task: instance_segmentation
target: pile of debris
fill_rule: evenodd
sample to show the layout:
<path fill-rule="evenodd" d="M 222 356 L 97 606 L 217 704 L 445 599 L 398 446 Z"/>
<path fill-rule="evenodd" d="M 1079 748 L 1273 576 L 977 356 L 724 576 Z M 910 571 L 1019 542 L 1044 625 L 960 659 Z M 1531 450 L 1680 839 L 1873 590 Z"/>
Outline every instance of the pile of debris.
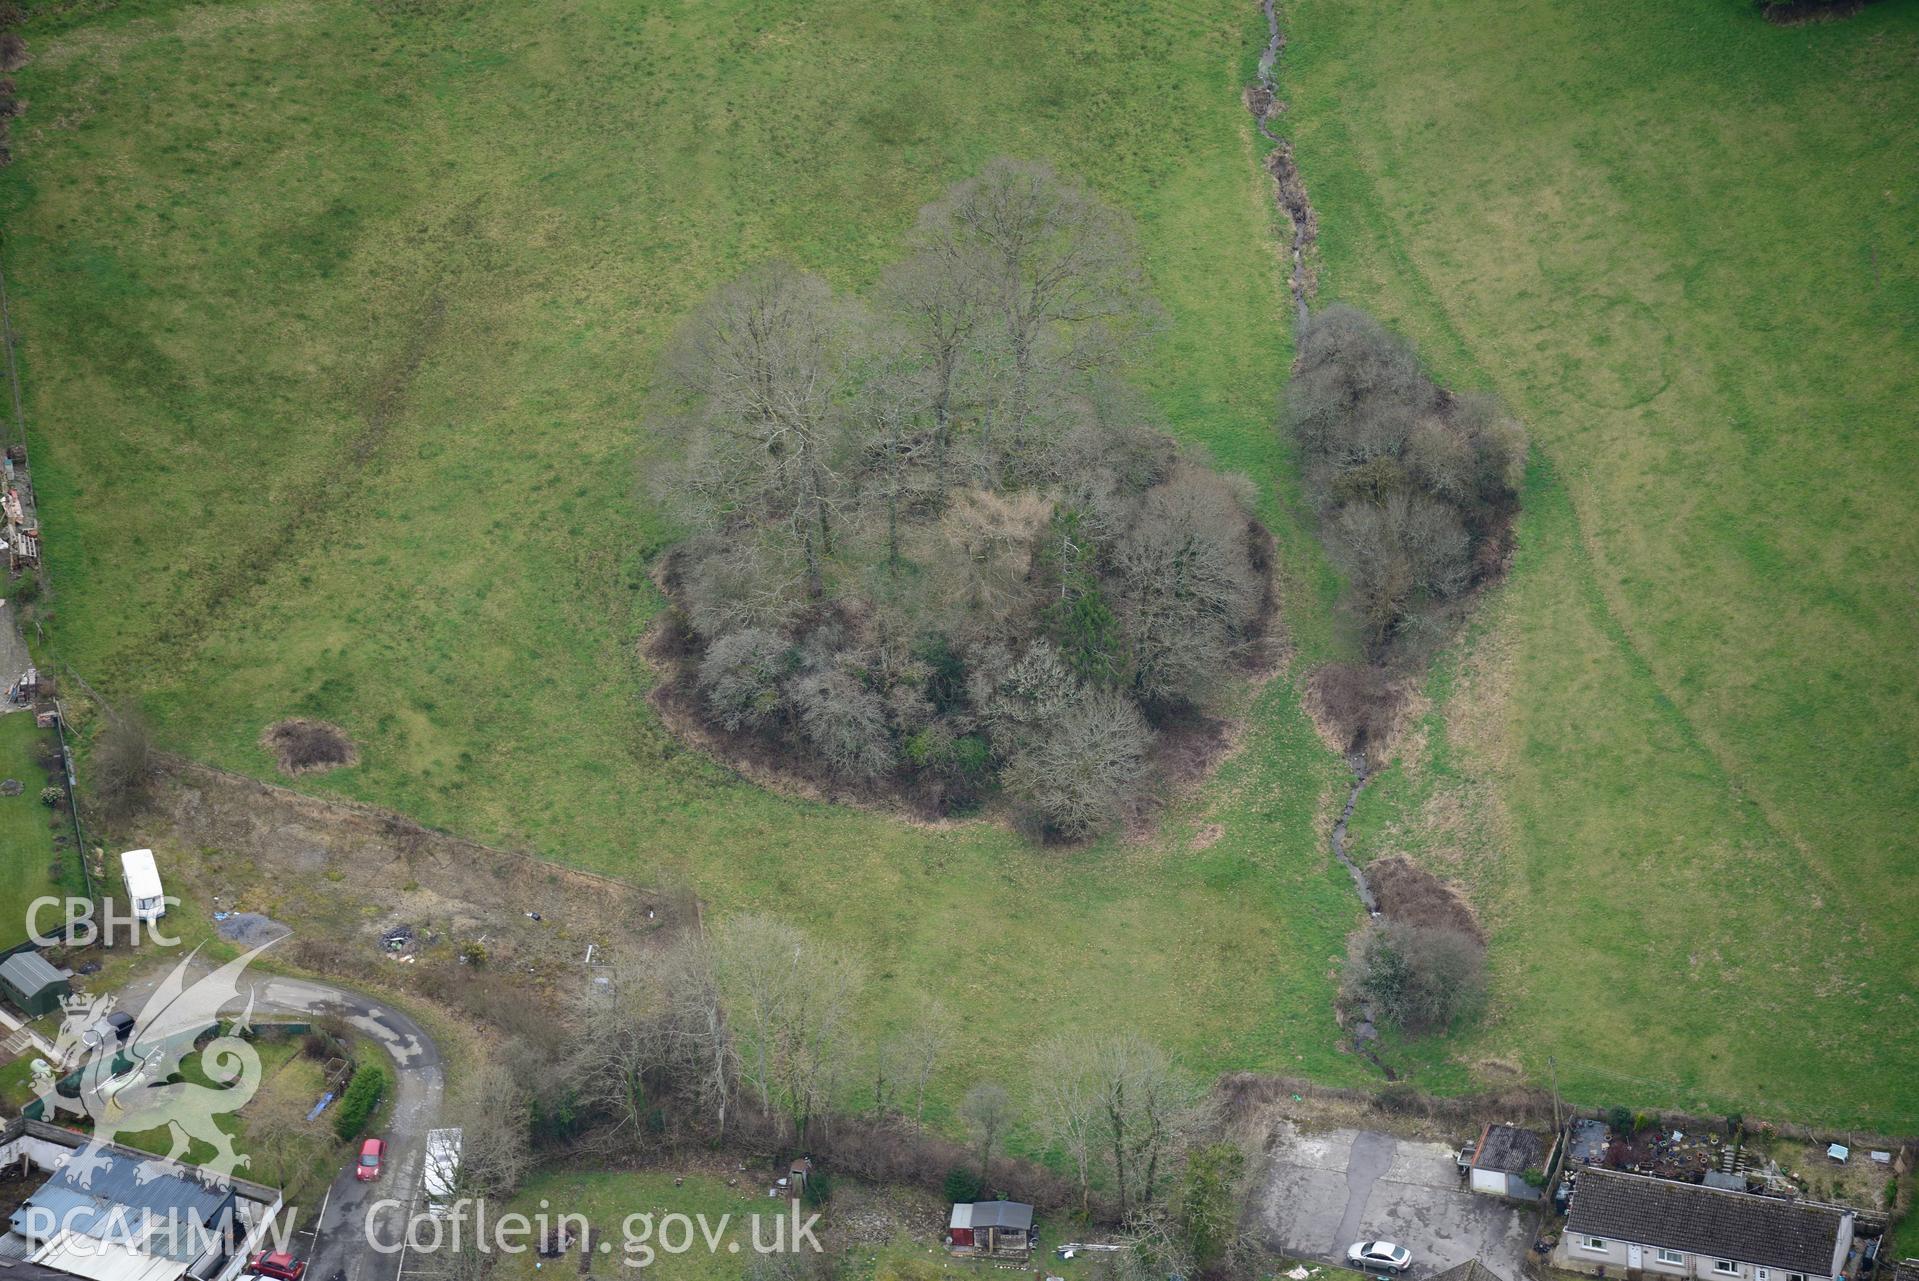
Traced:
<path fill-rule="evenodd" d="M 18 573 L 36 567 L 40 560 L 40 532 L 32 487 L 27 474 L 25 445 L 15 444 L 8 447 L 0 457 L 0 513 L 4 513 L 4 533 L 0 535 L 9 559 L 9 570 Z"/>

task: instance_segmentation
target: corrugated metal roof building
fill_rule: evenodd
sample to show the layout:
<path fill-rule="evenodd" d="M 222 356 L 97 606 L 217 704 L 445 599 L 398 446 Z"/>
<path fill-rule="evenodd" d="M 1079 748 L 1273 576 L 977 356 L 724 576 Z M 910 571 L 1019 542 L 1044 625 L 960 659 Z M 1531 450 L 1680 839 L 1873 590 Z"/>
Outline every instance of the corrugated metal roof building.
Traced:
<path fill-rule="evenodd" d="M 235 1192 L 230 1185 L 202 1181 L 172 1163 L 113 1152 L 96 1161 L 68 1160 L 12 1214 L 11 1229 L 34 1243 L 49 1243 L 68 1231 L 130 1246 L 187 1265 L 205 1255 L 214 1238 L 231 1232 L 235 1224 Z"/>
<path fill-rule="evenodd" d="M 58 1009 L 70 989 L 71 972 L 55 968 L 35 950 L 16 951 L 0 962 L 0 991 L 26 1014 L 35 1017 Z"/>
<path fill-rule="evenodd" d="M 1023 1254 L 1032 1248 L 1033 1206 L 1023 1203 L 1006 1201 L 955 1203 L 949 1223 L 947 1242 L 953 1248 L 988 1254 Z"/>
<path fill-rule="evenodd" d="M 147 1253 L 124 1244 L 103 1240 L 73 1232 L 62 1232 L 39 1251 L 31 1261 L 85 1281 L 177 1281 L 187 1270 L 188 1262 L 163 1255 Z"/>

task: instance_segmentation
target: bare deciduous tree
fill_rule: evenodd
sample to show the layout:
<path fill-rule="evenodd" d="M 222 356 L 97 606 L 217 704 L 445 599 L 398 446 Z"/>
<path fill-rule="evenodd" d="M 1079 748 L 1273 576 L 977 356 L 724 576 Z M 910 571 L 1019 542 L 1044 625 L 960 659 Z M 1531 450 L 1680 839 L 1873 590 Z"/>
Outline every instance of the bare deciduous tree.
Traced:
<path fill-rule="evenodd" d="M 901 1039 L 901 1067 L 910 1077 L 914 1094 L 914 1119 L 916 1125 L 923 1125 L 926 1094 L 931 1078 L 952 1041 L 947 1010 L 937 999 L 929 998 Z"/>
<path fill-rule="evenodd" d="M 858 417 L 861 428 L 860 452 L 863 463 L 861 489 L 868 509 L 878 511 L 887 572 L 896 576 L 903 566 L 905 541 L 904 520 L 914 505 L 942 488 L 945 449 L 938 428 L 924 429 L 920 421 L 927 408 L 924 389 L 918 386 L 911 369 L 897 364 L 870 379 L 860 395 Z"/>
<path fill-rule="evenodd" d="M 1349 307 L 1331 307 L 1315 316 L 1301 334 L 1299 367 L 1289 394 L 1288 415 L 1293 433 L 1306 455 L 1309 481 L 1325 510 L 1328 542 L 1348 577 L 1351 602 L 1364 627 L 1370 652 L 1377 657 L 1434 603 L 1456 596 L 1472 582 L 1478 552 L 1499 546 L 1492 542 L 1521 484 L 1526 447 L 1524 431 L 1487 395 L 1446 395 L 1421 371 L 1410 347 L 1371 318 Z"/>
<path fill-rule="evenodd" d="M 1010 1095 L 1003 1087 L 992 1083 L 979 1083 L 969 1089 L 959 1105 L 958 1114 L 973 1142 L 979 1158 L 981 1179 L 985 1180 L 993 1155 L 1013 1122 L 1013 1105 Z"/>
<path fill-rule="evenodd" d="M 1068 839 L 1079 839 L 1109 826 L 1120 816 L 1123 804 L 1146 774 L 1152 734 L 1137 709 L 1117 691 L 1081 688 L 1055 716 L 1021 734 L 1018 745 L 1002 771 L 1002 780 L 1009 793 L 1025 804 L 1047 832 Z"/>
<path fill-rule="evenodd" d="M 1454 928 L 1392 922 L 1370 925 L 1353 936 L 1342 986 L 1346 1000 L 1371 1005 L 1378 1017 L 1390 1025 L 1415 1035 L 1444 1029 L 1476 1012 L 1484 1000 L 1486 987 L 1484 947 L 1478 940 Z"/>
<path fill-rule="evenodd" d="M 837 772 L 850 778 L 869 779 L 890 770 L 897 760 L 882 700 L 845 668 L 836 666 L 793 678 L 788 689 L 796 710 L 801 731 L 820 754 L 821 758 Z"/>
<path fill-rule="evenodd" d="M 1397 454 L 1416 420 L 1435 406 L 1436 390 L 1420 368 L 1411 348 L 1363 311 L 1337 304 L 1314 314 L 1299 334 L 1299 362 L 1286 396 L 1294 434 L 1311 456 L 1353 466 L 1381 455 Z"/>
<path fill-rule="evenodd" d="M 1201 1092 L 1162 1049 L 1129 1032 L 1105 1037 L 1064 1035 L 1044 1045 L 1035 1060 L 1035 1096 L 1039 1104 L 1042 1129 L 1070 1155 L 1084 1151 L 1082 1187 L 1087 1185 L 1095 1168 L 1109 1179 L 1122 1219 L 1160 1199 L 1169 1161 L 1187 1134 L 1201 1122 Z"/>
<path fill-rule="evenodd" d="M 697 312 L 682 334 L 671 365 L 680 386 L 694 405 L 693 436 L 682 482 L 695 518 L 723 526 L 739 515 L 762 526 L 779 523 L 800 551 L 808 598 L 817 599 L 825 593 L 825 559 L 832 551 L 831 511 L 838 482 L 835 466 L 852 379 L 857 324 L 823 281 L 778 262 L 761 267 L 722 289 Z"/>
<path fill-rule="evenodd" d="M 1042 1045 L 1036 1055 L 1032 1087 L 1032 1105 L 1036 1126 L 1047 1142 L 1071 1163 L 1079 1186 L 1081 1215 L 1088 1215 L 1091 1182 L 1099 1167 L 1099 1128 L 1101 1115 L 1095 1074 L 1087 1066 L 1088 1051 L 1080 1034 L 1066 1033 Z"/>
<path fill-rule="evenodd" d="M 957 616 L 994 622 L 1019 614 L 1031 599 L 1032 541 L 1050 518 L 1053 505 L 1042 495 L 1026 492 L 1003 495 L 983 490 L 968 489 L 955 493 L 938 526 L 939 547 L 936 554 L 942 567 L 941 586 L 948 609 Z"/>
<path fill-rule="evenodd" d="M 1001 158 L 922 211 L 917 236 L 921 253 L 978 273 L 978 292 L 996 322 L 996 340 L 1008 364 L 1005 397 L 982 415 L 980 445 L 988 467 L 997 448 L 1017 457 L 1033 443 L 1028 438 L 1046 398 L 1040 391 L 1049 371 L 1096 363 L 1110 357 L 1115 334 L 1138 324 L 1146 312 L 1131 228 L 1120 214 L 1044 164 Z M 993 439 L 1003 425 L 1005 440 Z"/>
<path fill-rule="evenodd" d="M 486 1061 L 477 1066 L 467 1081 L 459 1107 L 454 1111 L 462 1132 L 457 1183 L 462 1194 L 483 1198 L 505 1198 L 517 1190 L 530 1166 L 528 1098 L 509 1070 L 494 1061 Z"/>
<path fill-rule="evenodd" d="M 778 1110 L 790 1120 L 795 1138 L 803 1141 L 812 1120 L 826 1109 L 846 1062 L 846 1021 L 861 986 L 857 968 L 846 955 L 815 948 L 799 929 L 764 916 L 748 915 L 730 919 L 717 937 L 716 956 L 722 989 L 727 993 L 744 1070 L 767 1111 Z"/>
<path fill-rule="evenodd" d="M 773 722 L 779 714 L 781 703 L 780 684 L 791 668 L 791 645 L 776 632 L 766 628 L 748 627 L 719 636 L 709 647 L 699 669 L 698 682 L 712 716 L 729 731 L 754 728 Z"/>
<path fill-rule="evenodd" d="M 903 1070 L 902 1044 L 898 1037 L 882 1034 L 869 1043 L 863 1062 L 863 1080 L 870 1093 L 870 1110 L 873 1118 L 882 1119 L 892 1114 L 897 1105 Z"/>
<path fill-rule="evenodd" d="M 153 762 L 150 736 L 143 721 L 134 714 L 109 713 L 103 726 L 93 743 L 87 759 L 86 777 L 91 791 L 109 817 L 120 818 L 134 811 L 144 802 L 153 774 Z"/>
<path fill-rule="evenodd" d="M 893 310 L 903 319 L 910 349 L 917 357 L 924 386 L 921 393 L 929 414 L 936 476 L 945 480 L 952 451 L 954 425 L 965 367 L 978 359 L 975 339 L 986 300 L 987 273 L 976 252 L 938 228 L 926 228 L 928 214 L 921 212 L 922 227 L 913 255 L 887 273 L 883 290 Z"/>
<path fill-rule="evenodd" d="M 1190 465 L 1181 465 L 1166 482 L 1147 492 L 1136 520 L 1120 539 L 1114 557 L 1119 593 L 1119 614 L 1127 645 L 1132 689 L 1148 703 L 1198 699 L 1227 673 L 1260 604 L 1262 586 L 1251 560 L 1245 499 L 1225 478 Z"/>
<path fill-rule="evenodd" d="M 805 937 L 792 926 L 762 915 L 745 915 L 730 919 L 719 933 L 715 949 L 716 965 L 736 1029 L 743 1074 L 757 1095 L 761 1110 L 771 1112 L 780 1028 L 785 1018 L 785 1005 L 794 999 L 806 946 Z"/>
<path fill-rule="evenodd" d="M 1394 493 L 1381 503 L 1355 503 L 1341 508 L 1333 520 L 1334 551 L 1348 572 L 1354 600 L 1372 649 L 1379 650 L 1422 599 L 1446 599 L 1464 590 L 1471 580 L 1470 539 L 1456 516 L 1442 505 L 1420 494 Z"/>
<path fill-rule="evenodd" d="M 724 1138 L 737 1070 L 737 1064 L 713 957 L 703 938 L 696 935 L 683 938 L 659 956 L 652 965 L 662 991 L 662 1031 L 667 1060 L 675 1077 L 692 1100 L 713 1117 L 715 1137 Z"/>
<path fill-rule="evenodd" d="M 640 1128 L 647 1106 L 646 1074 L 661 1062 L 661 1050 L 655 1022 L 655 995 L 641 968 L 630 963 L 615 967 L 608 988 L 589 992 L 578 1005 L 572 1060 L 568 1067 L 577 1082 L 581 1103 L 615 1118 L 615 1131 Z"/>

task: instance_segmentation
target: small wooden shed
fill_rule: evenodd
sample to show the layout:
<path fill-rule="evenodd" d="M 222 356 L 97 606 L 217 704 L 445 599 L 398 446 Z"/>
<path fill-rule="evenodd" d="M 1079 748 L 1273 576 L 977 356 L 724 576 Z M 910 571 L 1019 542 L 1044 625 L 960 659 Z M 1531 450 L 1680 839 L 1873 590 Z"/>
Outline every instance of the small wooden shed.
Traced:
<path fill-rule="evenodd" d="M 953 1206 L 946 1241 L 953 1250 L 992 1255 L 1026 1255 L 1033 1247 L 1033 1208 L 1030 1204 L 1002 1200 L 990 1202 L 957 1203 Z"/>
<path fill-rule="evenodd" d="M 21 950 L 13 953 L 0 962 L 0 992 L 21 1011 L 32 1017 L 43 1015 L 59 1008 L 71 989 L 71 972 L 55 968 L 35 950 Z"/>

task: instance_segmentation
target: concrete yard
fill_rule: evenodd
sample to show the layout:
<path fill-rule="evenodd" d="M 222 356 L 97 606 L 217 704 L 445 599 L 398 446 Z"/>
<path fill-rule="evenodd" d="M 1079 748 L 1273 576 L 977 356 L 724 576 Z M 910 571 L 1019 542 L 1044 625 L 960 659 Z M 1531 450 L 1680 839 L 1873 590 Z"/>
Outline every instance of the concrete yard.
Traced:
<path fill-rule="evenodd" d="M 1519 1281 L 1519 1264 L 1535 1235 L 1536 1211 L 1492 1196 L 1468 1192 L 1457 1174 L 1452 1149 L 1440 1143 L 1403 1139 L 1379 1132 L 1339 1129 L 1304 1134 L 1289 1122 L 1279 1124 L 1254 1202 L 1257 1231 L 1275 1248 L 1292 1257 L 1343 1264 L 1346 1248 L 1358 1240 L 1385 1239 L 1405 1246 L 1414 1256 L 1409 1276 L 1421 1279 L 1476 1257 L 1507 1281 Z"/>

